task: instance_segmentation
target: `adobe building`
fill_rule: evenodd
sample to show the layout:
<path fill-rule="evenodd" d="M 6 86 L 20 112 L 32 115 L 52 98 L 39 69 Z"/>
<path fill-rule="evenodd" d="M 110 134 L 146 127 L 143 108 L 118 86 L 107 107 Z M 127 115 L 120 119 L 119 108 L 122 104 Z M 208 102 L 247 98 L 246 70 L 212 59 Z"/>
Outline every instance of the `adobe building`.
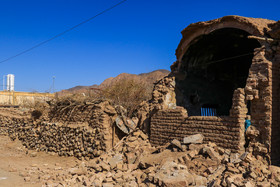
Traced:
<path fill-rule="evenodd" d="M 211 141 L 224 148 L 230 149 L 234 152 L 241 152 L 245 150 L 261 156 L 273 164 L 279 164 L 280 160 L 280 38 L 280 22 L 264 19 L 235 16 L 226 16 L 218 19 L 191 24 L 182 31 L 182 38 L 176 51 L 177 61 L 172 64 L 170 75 L 156 83 L 153 93 L 152 104 L 158 108 L 151 118 L 150 127 L 150 137 L 152 144 L 161 145 L 176 138 L 182 141 L 185 136 L 200 133 L 205 136 L 205 141 Z M 245 134 L 245 123 L 246 117 L 251 118 L 251 125 Z"/>

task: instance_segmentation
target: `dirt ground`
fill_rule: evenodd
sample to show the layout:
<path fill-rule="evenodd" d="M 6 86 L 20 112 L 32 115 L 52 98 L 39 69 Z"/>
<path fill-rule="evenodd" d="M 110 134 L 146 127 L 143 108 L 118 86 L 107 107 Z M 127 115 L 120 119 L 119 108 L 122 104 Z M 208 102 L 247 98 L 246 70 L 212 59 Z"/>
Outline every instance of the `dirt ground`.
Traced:
<path fill-rule="evenodd" d="M 44 181 L 49 181 L 54 180 L 59 181 L 59 179 L 63 180 L 63 175 L 60 174 L 65 172 L 79 163 L 80 161 L 75 158 L 71 157 L 61 157 L 52 154 L 27 150 L 22 146 L 21 142 L 17 140 L 11 141 L 9 137 L 5 136 L 0 136 L 0 186 L 4 186 L 7 187 L 11 186 L 15 187 L 24 186 L 33 187 L 40 186 L 44 185 Z"/>

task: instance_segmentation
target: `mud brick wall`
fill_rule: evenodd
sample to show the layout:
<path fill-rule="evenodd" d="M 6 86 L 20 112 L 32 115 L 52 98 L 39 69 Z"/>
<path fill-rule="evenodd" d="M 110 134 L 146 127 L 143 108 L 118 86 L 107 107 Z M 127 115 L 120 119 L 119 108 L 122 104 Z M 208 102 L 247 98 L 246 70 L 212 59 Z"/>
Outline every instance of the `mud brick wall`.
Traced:
<path fill-rule="evenodd" d="M 28 149 L 47 152 L 52 152 L 57 153 L 61 156 L 74 156 L 78 158 L 92 158 L 98 156 L 102 153 L 108 149 L 106 146 L 103 134 L 101 129 L 97 128 L 93 129 L 86 124 L 75 124 L 67 125 L 52 123 L 41 123 L 36 125 L 32 124 L 17 124 L 10 125 L 9 132 L 9 136 L 13 139 L 18 138 Z"/>
<path fill-rule="evenodd" d="M 113 139 L 112 131 L 112 127 L 117 114 L 115 110 L 108 101 L 103 101 L 101 102 L 93 103 L 77 105 L 72 105 L 61 107 L 57 106 L 50 111 L 47 121 L 52 123 L 71 124 L 80 123 L 88 124 L 89 127 L 93 129 L 99 129 L 102 134 L 107 149 L 111 148 Z M 114 140 L 118 142 L 118 137 L 114 134 Z"/>
<path fill-rule="evenodd" d="M 230 149 L 234 152 L 237 152 L 241 150 L 240 143 L 241 137 L 240 132 L 240 124 L 237 119 L 229 117 L 216 117 L 198 116 L 184 117 L 184 115 L 180 109 L 171 109 L 167 110 L 160 110 L 152 117 L 151 122 L 151 143 L 155 145 L 162 145 L 169 142 L 174 139 L 179 139 L 177 140 L 182 141 L 185 136 L 191 135 L 199 133 L 204 135 L 205 137 L 204 141 L 206 142 L 210 141 L 215 143 L 219 146 L 225 148 Z"/>
<path fill-rule="evenodd" d="M 269 59 L 267 53 L 266 48 L 259 48 L 255 50 L 255 54 L 252 60 L 252 64 L 249 73 L 245 89 L 246 96 L 246 100 L 251 102 L 251 118 L 252 124 L 257 130 L 259 135 L 249 141 L 249 151 L 255 155 L 259 155 L 266 158 L 267 161 L 270 162 L 271 152 L 272 118 L 272 109 L 273 105 L 272 90 L 272 63 Z"/>

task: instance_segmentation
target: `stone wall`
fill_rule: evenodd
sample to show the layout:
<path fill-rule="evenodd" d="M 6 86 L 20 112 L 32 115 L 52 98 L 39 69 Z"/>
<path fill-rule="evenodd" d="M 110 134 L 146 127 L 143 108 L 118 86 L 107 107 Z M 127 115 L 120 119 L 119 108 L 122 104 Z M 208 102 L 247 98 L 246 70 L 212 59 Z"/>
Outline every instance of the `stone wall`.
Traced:
<path fill-rule="evenodd" d="M 96 103 L 73 104 L 65 105 L 55 105 L 50 111 L 49 115 L 35 121 L 32 120 L 31 116 L 28 118 L 26 113 L 25 117 L 18 114 L 13 115 L 12 111 L 4 112 L 6 109 L 0 110 L 0 135 L 7 135 L 14 139 L 18 139 L 29 149 L 40 151 L 51 152 L 57 153 L 61 156 L 74 156 L 81 159 L 82 157 L 88 159 L 99 156 L 102 153 L 111 149 L 114 143 L 118 142 L 119 138 L 114 131 L 113 133 L 114 120 L 117 115 L 115 109 L 106 101 L 101 101 Z M 14 109 L 19 111 L 21 109 Z"/>
<path fill-rule="evenodd" d="M 19 109 L 15 108 L 0 108 L 0 135 L 8 135 L 10 129 L 13 129 L 15 126 L 15 124 L 27 124 L 27 123 L 31 124 L 32 122 L 31 118 L 30 120 L 30 113 L 29 115 L 28 111 L 20 111 Z"/>
<path fill-rule="evenodd" d="M 86 158 L 92 158 L 100 155 L 100 154 L 108 149 L 105 144 L 104 135 L 101 129 L 98 128 L 94 129 L 90 128 L 87 124 L 76 124 L 66 125 L 55 123 L 40 123 L 38 124 L 14 124 L 9 126 L 8 135 L 13 139 L 17 138 L 21 141 L 23 145 L 30 149 L 39 151 L 52 152 L 56 153 L 61 156 L 74 156 L 80 159 L 83 157 Z"/>

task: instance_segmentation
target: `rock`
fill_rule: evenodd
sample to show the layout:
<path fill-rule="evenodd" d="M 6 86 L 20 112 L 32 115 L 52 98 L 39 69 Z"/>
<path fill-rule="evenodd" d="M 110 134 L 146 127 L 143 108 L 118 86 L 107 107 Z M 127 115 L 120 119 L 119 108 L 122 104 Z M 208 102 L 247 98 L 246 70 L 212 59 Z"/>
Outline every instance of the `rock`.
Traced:
<path fill-rule="evenodd" d="M 185 165 L 177 164 L 174 162 L 166 161 L 156 172 L 154 176 L 154 180 L 161 181 L 164 185 L 169 186 L 178 186 L 187 185 L 188 187 L 188 182 L 187 182 L 191 176 L 191 175 L 188 171 L 186 166 Z"/>
<path fill-rule="evenodd" d="M 9 167 L 9 172 L 17 172 L 17 168 L 13 167 Z"/>
<path fill-rule="evenodd" d="M 244 152 L 246 153 L 241 154 L 239 158 L 240 159 L 243 161 L 244 160 L 245 160 L 249 153 L 248 152 Z"/>
<path fill-rule="evenodd" d="M 112 108 L 112 106 L 108 104 L 109 105 L 106 105 L 105 109 L 104 107 L 104 112 L 110 115 L 115 115 L 116 113 L 116 112 L 114 108 L 113 106 Z"/>
<path fill-rule="evenodd" d="M 98 187 L 102 187 L 102 181 L 98 179 L 97 179 L 92 182 L 92 186 Z"/>
<path fill-rule="evenodd" d="M 104 162 L 102 162 L 98 165 L 102 168 L 103 171 L 110 171 L 110 166 Z"/>
<path fill-rule="evenodd" d="M 239 173 L 239 169 L 238 169 L 234 167 L 230 167 L 232 166 L 228 167 L 227 166 L 227 171 L 232 172 L 230 173 L 238 174 Z"/>
<path fill-rule="evenodd" d="M 115 186 L 111 183 L 104 183 L 103 182 L 102 187 L 113 187 Z"/>
<path fill-rule="evenodd" d="M 119 163 L 116 165 L 116 169 L 120 171 L 123 171 L 123 164 Z"/>
<path fill-rule="evenodd" d="M 85 168 L 71 168 L 70 170 L 69 168 L 69 173 L 73 175 L 80 175 L 78 176 L 83 175 L 87 174 L 87 169 Z"/>
<path fill-rule="evenodd" d="M 133 136 L 129 137 L 128 140 L 129 142 L 133 142 L 137 140 L 137 137 Z"/>
<path fill-rule="evenodd" d="M 31 180 L 31 178 L 29 177 L 24 177 L 24 181 L 26 182 L 30 182 Z"/>
<path fill-rule="evenodd" d="M 136 157 L 135 153 L 127 153 L 125 154 L 127 161 L 127 163 L 130 164 L 134 164 L 135 160 L 136 162 L 137 155 Z"/>
<path fill-rule="evenodd" d="M 271 178 L 280 183 L 280 167 L 276 166 L 271 166 L 273 165 L 269 166 L 269 170 L 271 173 Z"/>
<path fill-rule="evenodd" d="M 247 187 L 255 187 L 255 186 L 252 182 L 248 181 L 242 186 Z"/>
<path fill-rule="evenodd" d="M 204 136 L 201 134 L 194 134 L 196 135 L 192 135 L 184 138 L 183 141 L 184 144 L 199 144 L 203 143 Z"/>
<path fill-rule="evenodd" d="M 213 172 L 213 174 L 208 176 L 208 181 L 212 181 L 212 180 L 217 178 L 217 177 L 221 176 L 224 171 L 225 171 L 226 167 L 224 165 L 220 165 L 217 169 L 217 170 Z"/>
<path fill-rule="evenodd" d="M 135 181 L 132 181 L 128 182 L 129 183 L 125 185 L 128 187 L 138 187 L 138 185 Z"/>
<path fill-rule="evenodd" d="M 249 175 L 249 176 L 255 180 L 257 177 L 256 173 L 253 171 L 251 171 Z"/>
<path fill-rule="evenodd" d="M 198 151 L 196 150 L 192 150 L 187 153 L 190 158 L 194 158 L 198 153 Z"/>
<path fill-rule="evenodd" d="M 21 172 L 23 171 L 19 172 L 19 176 L 24 177 L 26 177 L 30 175 L 26 172 Z"/>
<path fill-rule="evenodd" d="M 171 144 L 177 147 L 182 150 L 182 146 L 180 142 L 181 141 L 176 140 L 178 139 L 173 139 L 171 142 Z"/>
<path fill-rule="evenodd" d="M 240 157 L 238 153 L 231 153 L 230 156 L 230 162 L 233 163 L 240 163 L 242 160 L 241 161 Z M 243 159 L 244 161 L 244 158 Z"/>
<path fill-rule="evenodd" d="M 148 135 L 147 135 L 141 131 L 140 135 L 143 140 L 147 140 L 148 139 Z"/>
<path fill-rule="evenodd" d="M 201 176 L 193 175 L 194 183 L 195 181 L 195 186 L 207 186 L 207 178 Z"/>
<path fill-rule="evenodd" d="M 189 146 L 189 150 L 197 150 L 199 152 L 204 146 L 205 145 L 195 144 L 190 144 Z"/>
<path fill-rule="evenodd" d="M 270 186 L 270 183 L 266 181 L 262 181 L 264 182 L 257 182 L 257 186 L 260 187 L 266 187 Z"/>
<path fill-rule="evenodd" d="M 136 164 L 127 164 L 128 168 L 128 170 L 132 171 L 136 169 L 137 169 L 138 165 Z"/>
<path fill-rule="evenodd" d="M 30 152 L 30 157 L 36 157 L 37 156 L 37 152 L 32 152 L 31 154 Z"/>
<path fill-rule="evenodd" d="M 163 183 L 165 187 L 184 187 L 189 186 L 188 183 L 188 181 L 180 180 L 167 180 L 169 181 L 164 181 Z"/>
<path fill-rule="evenodd" d="M 221 158 L 222 159 L 218 153 L 214 151 L 214 149 L 210 147 L 204 147 L 202 150 L 202 151 L 205 155 L 206 152 L 212 160 L 217 162 L 221 162 Z"/>
<path fill-rule="evenodd" d="M 187 151 L 187 146 L 186 145 L 182 145 L 182 150 L 183 152 Z"/>
<path fill-rule="evenodd" d="M 110 168 L 115 168 L 117 164 L 123 161 L 123 155 L 121 154 L 115 154 L 111 159 L 110 158 L 108 164 L 112 167 Z"/>

